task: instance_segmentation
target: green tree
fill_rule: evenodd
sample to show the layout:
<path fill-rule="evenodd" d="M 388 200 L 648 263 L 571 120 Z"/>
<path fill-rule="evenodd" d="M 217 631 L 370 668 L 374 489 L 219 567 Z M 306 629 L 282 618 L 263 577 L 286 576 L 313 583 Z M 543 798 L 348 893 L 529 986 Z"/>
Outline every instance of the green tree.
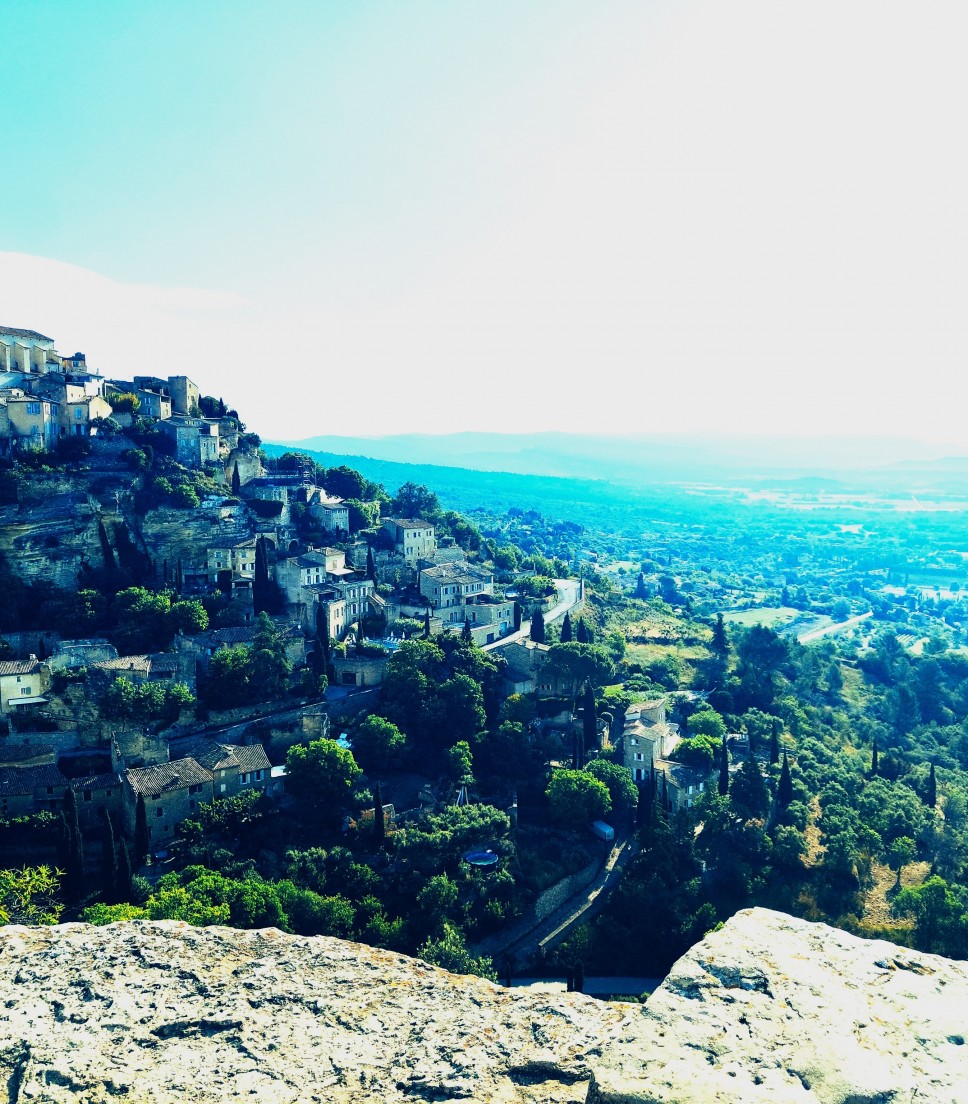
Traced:
<path fill-rule="evenodd" d="M 909 916 L 914 918 L 918 946 L 925 951 L 963 958 L 968 932 L 968 922 L 963 903 L 957 894 L 942 878 L 935 875 L 930 877 L 920 886 L 907 888 L 899 892 L 892 903 L 892 911 L 899 916 Z"/>
<path fill-rule="evenodd" d="M 439 937 L 427 939 L 418 950 L 418 956 L 429 962 L 453 973 L 475 975 L 497 982 L 497 972 L 491 959 L 484 957 L 474 957 L 468 950 L 465 939 L 459 928 L 448 922 L 444 922 Z"/>
<path fill-rule="evenodd" d="M 406 746 L 406 738 L 397 725 L 376 714 L 371 714 L 359 725 L 354 734 L 352 742 L 353 756 L 369 774 L 379 770 L 389 770 L 399 766 Z"/>
<path fill-rule="evenodd" d="M 611 811 L 612 805 L 608 787 L 596 777 L 580 770 L 555 770 L 546 791 L 552 818 L 560 823 L 574 827 L 603 817 Z"/>
<path fill-rule="evenodd" d="M 573 641 L 573 632 L 570 613 L 566 611 L 562 624 L 560 632 L 560 644 L 568 643 Z"/>
<path fill-rule="evenodd" d="M 50 866 L 43 865 L 34 867 L 0 869 L 0 924 L 41 925 L 57 924 L 64 906 L 58 901 L 59 885 L 59 876 Z"/>
<path fill-rule="evenodd" d="M 631 771 L 626 767 L 606 759 L 598 758 L 591 760 L 584 769 L 586 773 L 604 783 L 607 787 L 613 811 L 631 814 L 638 802 L 638 789 L 633 779 Z"/>
<path fill-rule="evenodd" d="M 319 808 L 324 808 L 336 817 L 348 806 L 354 785 L 362 773 L 351 752 L 332 740 L 318 738 L 307 745 L 295 745 L 289 749 L 286 760 L 287 774 L 286 778 L 287 792 Z"/>
<path fill-rule="evenodd" d="M 439 500 L 436 495 L 425 486 L 408 481 L 401 486 L 391 500 L 389 508 L 392 516 L 402 518 L 425 519 L 432 519 L 441 512 Z"/>
<path fill-rule="evenodd" d="M 460 740 L 446 752 L 447 771 L 448 777 L 456 784 L 461 786 L 473 784 L 473 765 L 471 749 L 467 741 Z"/>
<path fill-rule="evenodd" d="M 530 626 L 530 637 L 533 642 L 541 644 L 545 643 L 545 626 L 543 613 L 540 607 L 535 606 L 532 612 Z"/>

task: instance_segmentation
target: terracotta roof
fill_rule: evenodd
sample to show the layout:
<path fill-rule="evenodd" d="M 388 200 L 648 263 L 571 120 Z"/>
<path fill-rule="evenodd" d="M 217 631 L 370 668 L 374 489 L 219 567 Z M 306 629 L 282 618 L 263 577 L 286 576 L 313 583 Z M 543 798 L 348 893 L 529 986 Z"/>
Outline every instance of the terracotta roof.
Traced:
<path fill-rule="evenodd" d="M 0 336 L 7 336 L 29 338 L 46 341 L 53 341 L 54 339 L 33 330 L 0 326 Z"/>
<path fill-rule="evenodd" d="M 49 786 L 66 787 L 69 781 L 55 765 L 41 765 L 24 767 L 0 767 L 0 796 L 21 796 L 33 793 L 36 788 Z"/>
<path fill-rule="evenodd" d="M 16 660 L 0 661 L 0 676 L 31 674 L 36 673 L 40 668 L 41 664 L 34 656 L 30 659 L 26 660 Z"/>
<path fill-rule="evenodd" d="M 106 671 L 137 672 L 147 675 L 150 671 L 151 661 L 149 656 L 145 655 L 132 655 L 91 662 L 90 667 Z"/>
<path fill-rule="evenodd" d="M 145 768 L 128 769 L 125 773 L 125 778 L 135 792 L 147 796 L 157 795 L 163 792 L 212 781 L 212 773 L 190 757 Z"/>

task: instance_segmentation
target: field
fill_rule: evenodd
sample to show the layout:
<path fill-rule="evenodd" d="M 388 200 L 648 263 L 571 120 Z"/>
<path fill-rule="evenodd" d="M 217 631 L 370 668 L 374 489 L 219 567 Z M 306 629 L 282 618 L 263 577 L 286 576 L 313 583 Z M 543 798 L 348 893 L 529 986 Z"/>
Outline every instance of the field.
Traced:
<path fill-rule="evenodd" d="M 787 624 L 802 615 L 801 611 L 788 607 L 765 607 L 739 611 L 732 611 L 724 613 L 724 621 L 731 624 L 736 624 L 746 627 L 757 625 L 764 625 L 770 627 L 775 627 Z"/>

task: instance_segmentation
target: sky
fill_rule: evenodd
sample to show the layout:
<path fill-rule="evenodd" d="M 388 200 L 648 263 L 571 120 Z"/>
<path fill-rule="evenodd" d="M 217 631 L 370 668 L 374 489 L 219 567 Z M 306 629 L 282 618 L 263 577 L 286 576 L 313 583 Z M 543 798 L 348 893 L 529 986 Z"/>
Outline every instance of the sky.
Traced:
<path fill-rule="evenodd" d="M 224 395 L 263 438 L 467 430 L 902 435 L 968 448 L 963 379 L 968 358 L 968 148 L 963 138 L 968 72 L 962 58 L 968 14 L 964 3 L 875 0 L 583 0 L 275 0 L 3 0 L 0 15 L 7 75 L 0 90 L 0 324 L 40 330 L 110 376 L 190 374 L 205 393 Z"/>

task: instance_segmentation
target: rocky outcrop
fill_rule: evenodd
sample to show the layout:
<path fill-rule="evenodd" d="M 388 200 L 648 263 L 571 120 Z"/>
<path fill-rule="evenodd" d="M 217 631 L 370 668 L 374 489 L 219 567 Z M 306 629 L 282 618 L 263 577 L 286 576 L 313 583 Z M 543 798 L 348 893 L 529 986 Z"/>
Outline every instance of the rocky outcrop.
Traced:
<path fill-rule="evenodd" d="M 250 1101 L 254 1104 L 400 1102 L 459 1100 L 513 1104 L 590 1101 L 599 1104 L 901 1104 L 963 1100 L 968 1077 L 963 1034 L 968 975 L 962 965 L 760 910 L 743 912 L 685 956 L 646 1006 L 608 1005 L 577 994 L 540 995 L 451 974 L 396 954 L 332 939 L 190 927 L 174 922 L 0 930 L 0 1071 L 10 1102 Z"/>

